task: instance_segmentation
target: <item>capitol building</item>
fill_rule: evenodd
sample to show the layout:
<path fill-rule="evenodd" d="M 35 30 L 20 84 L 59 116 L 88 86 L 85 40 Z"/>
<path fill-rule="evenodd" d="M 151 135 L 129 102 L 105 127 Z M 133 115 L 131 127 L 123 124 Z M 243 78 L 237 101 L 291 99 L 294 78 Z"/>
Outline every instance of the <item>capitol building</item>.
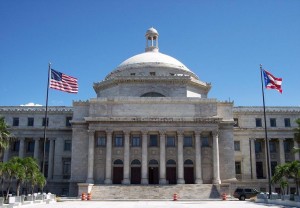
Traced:
<path fill-rule="evenodd" d="M 48 111 L 48 121 L 44 119 L 45 107 L 13 106 L 0 106 L 0 116 L 4 117 L 10 131 L 18 139 L 11 142 L 10 146 L 3 154 L 2 161 L 7 161 L 14 156 L 24 157 L 31 156 L 37 159 L 40 165 L 45 165 L 47 181 L 46 190 L 59 195 L 77 196 L 84 191 L 95 193 L 100 190 L 106 198 L 118 198 L 116 193 L 121 194 L 122 189 L 142 192 L 150 187 L 164 195 L 163 189 L 175 189 L 185 196 L 184 189 L 191 195 L 202 187 L 213 187 L 217 191 L 231 191 L 237 186 L 253 187 L 266 192 L 268 186 L 263 108 L 250 106 L 235 107 L 233 102 L 225 102 L 209 97 L 211 84 L 199 78 L 195 73 L 178 60 L 159 51 L 159 34 L 155 28 L 149 28 L 145 35 L 145 52 L 133 56 L 124 61 L 101 81 L 94 83 L 95 97 L 85 101 L 74 101 L 72 106 L 49 106 Z M 299 159 L 299 154 L 292 153 L 292 148 L 299 145 L 294 139 L 295 120 L 300 118 L 300 107 L 266 107 L 271 166 L 272 173 L 277 165 Z M 44 142 L 43 133 L 47 122 L 47 138 Z M 278 185 L 272 185 L 273 192 L 281 189 Z M 45 144 L 46 148 L 45 162 L 43 160 L 43 148 Z M 295 188 L 292 184 L 291 189 Z"/>

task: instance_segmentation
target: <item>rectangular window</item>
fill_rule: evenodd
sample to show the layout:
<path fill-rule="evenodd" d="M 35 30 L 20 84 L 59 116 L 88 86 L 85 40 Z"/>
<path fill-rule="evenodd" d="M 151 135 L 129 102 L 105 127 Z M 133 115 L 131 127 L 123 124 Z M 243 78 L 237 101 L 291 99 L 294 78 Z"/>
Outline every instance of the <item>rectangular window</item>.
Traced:
<path fill-rule="evenodd" d="M 275 172 L 275 169 L 277 165 L 277 162 L 275 161 L 271 161 L 271 175 L 273 176 Z"/>
<path fill-rule="evenodd" d="M 44 118 L 43 117 L 42 126 L 45 126 L 46 124 L 46 119 Z M 47 118 L 47 127 L 49 124 L 49 118 Z"/>
<path fill-rule="evenodd" d="M 184 147 L 192 147 L 193 145 L 193 143 L 192 136 L 184 136 Z"/>
<path fill-rule="evenodd" d="M 72 145 L 71 140 L 65 140 L 64 143 L 64 151 L 71 151 L 71 147 Z"/>
<path fill-rule="evenodd" d="M 28 121 L 27 125 L 30 126 L 34 126 L 34 118 L 33 117 L 29 117 L 28 120 Z"/>
<path fill-rule="evenodd" d="M 50 148 L 50 144 L 49 140 L 47 141 L 46 142 L 45 146 L 45 150 L 48 154 Z"/>
<path fill-rule="evenodd" d="M 71 127 L 71 123 L 70 122 L 72 119 L 72 117 L 66 117 L 66 127 Z"/>
<path fill-rule="evenodd" d="M 64 158 L 62 159 L 63 169 L 63 179 L 69 179 L 71 175 L 71 158 Z"/>
<path fill-rule="evenodd" d="M 202 137 L 201 140 L 201 146 L 204 147 L 209 147 L 209 142 L 208 137 Z"/>
<path fill-rule="evenodd" d="M 18 152 L 19 151 L 20 141 L 15 141 L 12 143 L 11 150 L 13 152 Z"/>
<path fill-rule="evenodd" d="M 167 140 L 166 145 L 168 147 L 175 147 L 175 136 L 167 136 Z"/>
<path fill-rule="evenodd" d="M 241 162 L 237 161 L 239 162 L 235 162 L 235 173 L 237 174 L 241 174 Z"/>
<path fill-rule="evenodd" d="M 276 142 L 274 141 L 269 141 L 269 146 L 271 154 L 272 153 L 276 153 Z"/>
<path fill-rule="evenodd" d="M 27 152 L 34 152 L 34 141 L 28 141 L 27 144 Z"/>
<path fill-rule="evenodd" d="M 260 118 L 256 118 L 256 127 L 262 127 L 262 119 Z"/>
<path fill-rule="evenodd" d="M 134 147 L 140 147 L 141 145 L 141 139 L 139 135 L 133 135 L 131 141 L 131 146 Z"/>
<path fill-rule="evenodd" d="M 135 73 L 130 73 L 131 76 L 135 76 Z"/>
<path fill-rule="evenodd" d="M 238 118 L 234 118 L 234 127 L 238 127 L 239 126 L 238 122 Z"/>
<path fill-rule="evenodd" d="M 290 153 L 293 145 L 292 144 L 290 140 L 285 140 L 284 143 L 284 152 L 286 153 Z"/>
<path fill-rule="evenodd" d="M 284 119 L 285 127 L 291 127 L 290 118 L 286 118 Z"/>
<path fill-rule="evenodd" d="M 101 147 L 105 147 L 106 145 L 106 140 L 105 136 L 99 136 L 96 141 L 96 146 Z"/>
<path fill-rule="evenodd" d="M 150 72 L 151 77 L 152 76 L 155 76 L 157 74 L 154 72 Z"/>
<path fill-rule="evenodd" d="M 276 119 L 274 118 L 270 118 L 270 126 L 272 127 L 276 127 Z"/>
<path fill-rule="evenodd" d="M 262 142 L 260 141 L 255 141 L 255 153 L 261 153 L 262 151 Z"/>
<path fill-rule="evenodd" d="M 158 135 L 150 135 L 150 139 L 149 144 L 150 147 L 158 147 Z"/>
<path fill-rule="evenodd" d="M 13 126 L 19 126 L 19 118 L 18 117 L 14 117 L 13 120 Z"/>
<path fill-rule="evenodd" d="M 114 142 L 114 146 L 117 147 L 123 147 L 123 136 L 124 135 L 119 134 L 115 135 Z"/>
<path fill-rule="evenodd" d="M 234 141 L 234 150 L 236 151 L 240 151 L 240 141 Z"/>

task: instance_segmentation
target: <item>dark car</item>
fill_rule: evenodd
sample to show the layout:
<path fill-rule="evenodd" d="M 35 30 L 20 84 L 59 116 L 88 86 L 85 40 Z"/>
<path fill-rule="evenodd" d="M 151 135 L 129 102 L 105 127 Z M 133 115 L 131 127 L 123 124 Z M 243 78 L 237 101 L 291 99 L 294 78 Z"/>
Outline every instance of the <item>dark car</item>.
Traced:
<path fill-rule="evenodd" d="M 250 198 L 254 197 L 259 193 L 256 189 L 250 188 L 237 188 L 234 193 L 233 195 L 234 197 L 239 199 L 240 200 L 250 199 Z"/>

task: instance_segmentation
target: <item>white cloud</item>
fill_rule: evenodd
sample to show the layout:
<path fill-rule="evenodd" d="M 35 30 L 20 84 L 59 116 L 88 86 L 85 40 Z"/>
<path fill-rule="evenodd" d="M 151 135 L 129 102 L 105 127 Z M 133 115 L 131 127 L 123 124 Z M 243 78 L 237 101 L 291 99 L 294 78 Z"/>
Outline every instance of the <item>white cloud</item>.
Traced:
<path fill-rule="evenodd" d="M 32 102 L 26 104 L 22 104 L 19 106 L 43 106 L 40 104 L 36 104 Z"/>

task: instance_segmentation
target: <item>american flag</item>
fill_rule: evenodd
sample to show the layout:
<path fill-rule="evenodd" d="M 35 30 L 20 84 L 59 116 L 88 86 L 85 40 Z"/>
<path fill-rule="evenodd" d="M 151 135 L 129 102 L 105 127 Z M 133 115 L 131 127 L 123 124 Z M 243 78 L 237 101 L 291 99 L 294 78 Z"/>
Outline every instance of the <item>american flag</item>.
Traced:
<path fill-rule="evenodd" d="M 274 89 L 280 92 L 281 94 L 282 92 L 282 87 L 281 89 L 282 82 L 282 78 L 277 78 L 274 76 L 269 72 L 265 70 L 263 70 L 264 79 L 265 83 L 265 87 L 269 89 Z"/>
<path fill-rule="evenodd" d="M 72 77 L 52 69 L 51 68 L 50 84 L 50 88 L 66 92 L 71 93 L 77 93 L 78 91 L 78 83 L 77 78 Z"/>

